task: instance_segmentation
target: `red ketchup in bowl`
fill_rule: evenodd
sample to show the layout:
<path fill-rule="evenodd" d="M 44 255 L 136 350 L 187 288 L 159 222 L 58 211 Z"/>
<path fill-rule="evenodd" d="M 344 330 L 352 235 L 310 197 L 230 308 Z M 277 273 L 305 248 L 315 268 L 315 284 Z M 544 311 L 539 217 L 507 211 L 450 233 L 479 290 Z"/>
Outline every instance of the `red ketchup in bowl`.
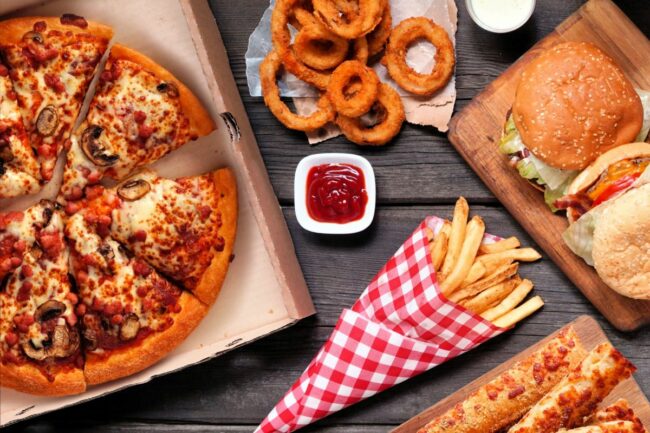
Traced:
<path fill-rule="evenodd" d="M 313 220 L 323 222 L 343 224 L 361 219 L 363 217 L 368 200 L 368 196 L 365 187 L 365 180 L 363 172 L 359 167 L 349 164 L 323 164 L 311 168 L 307 176 L 306 195 L 308 213 Z"/>

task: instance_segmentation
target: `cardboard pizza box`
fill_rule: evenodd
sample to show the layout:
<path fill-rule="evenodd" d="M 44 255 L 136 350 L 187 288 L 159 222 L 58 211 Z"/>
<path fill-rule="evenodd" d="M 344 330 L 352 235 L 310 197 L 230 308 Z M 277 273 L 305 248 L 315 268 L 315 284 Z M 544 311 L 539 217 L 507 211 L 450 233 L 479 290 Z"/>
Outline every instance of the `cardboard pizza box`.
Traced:
<path fill-rule="evenodd" d="M 0 426 L 76 404 L 133 386 L 210 359 L 291 325 L 315 312 L 282 212 L 272 188 L 251 127 L 230 68 L 225 48 L 207 0 L 157 0 L 154 8 L 149 0 L 48 0 L 3 0 L 0 6 L 0 20 L 15 16 L 59 16 L 64 13 L 72 13 L 113 26 L 115 33 L 114 42 L 124 44 L 144 53 L 172 72 L 194 92 L 208 109 L 219 126 L 215 132 L 172 153 L 153 166 L 164 176 L 175 177 L 202 173 L 223 166 L 230 166 L 236 172 L 240 202 L 238 228 L 233 260 L 220 296 L 206 318 L 184 343 L 157 364 L 137 374 L 114 382 L 91 387 L 81 395 L 54 398 L 36 397 L 0 387 Z M 55 181 L 40 195 L 0 202 L 0 209 L 24 208 L 42 196 L 55 197 L 58 186 Z"/>

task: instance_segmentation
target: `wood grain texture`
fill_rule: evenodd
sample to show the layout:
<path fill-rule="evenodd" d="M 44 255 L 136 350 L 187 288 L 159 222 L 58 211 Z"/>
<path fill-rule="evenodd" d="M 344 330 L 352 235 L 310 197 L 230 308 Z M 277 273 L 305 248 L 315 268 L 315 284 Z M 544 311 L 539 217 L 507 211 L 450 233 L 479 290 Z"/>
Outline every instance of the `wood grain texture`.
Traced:
<path fill-rule="evenodd" d="M 302 134 L 289 132 L 272 117 L 260 98 L 250 98 L 246 84 L 244 55 L 249 37 L 270 0 L 209 0 L 227 49 L 234 75 L 256 135 L 276 193 L 286 206 L 284 211 L 318 314 L 295 326 L 206 363 L 88 403 L 63 410 L 3 429 L 2 433 L 52 433 L 56 432 L 137 433 L 250 433 L 292 384 L 328 337 L 342 309 L 350 306 L 381 266 L 427 214 L 451 216 L 453 202 L 462 194 L 470 198 L 471 208 L 485 217 L 489 231 L 499 234 L 513 234 L 534 245 L 533 241 L 504 209 L 444 137 L 429 128 L 407 126 L 392 146 L 375 151 L 362 149 L 338 139 L 313 147 L 305 146 Z M 522 271 L 536 283 L 535 291 L 547 301 L 546 307 L 514 330 L 460 357 L 300 431 L 306 433 L 385 433 L 579 316 L 587 313 L 597 318 L 614 344 L 640 368 L 637 378 L 643 389 L 650 393 L 650 333 L 644 330 L 631 333 L 616 332 L 546 256 L 542 261 L 525 266 Z M 350 237 L 326 237 L 307 233 L 298 226 L 292 207 L 294 167 L 304 155 L 330 151 L 354 152 L 370 159 L 377 174 L 380 207 L 370 231 Z M 492 35 L 478 28 L 470 19 L 461 0 L 457 0 L 459 11 L 457 86 L 459 95 L 456 109 L 464 108 L 474 96 L 534 44 L 580 6 L 584 0 L 540 0 L 532 20 L 519 31 L 506 35 Z M 650 12 L 646 0 L 620 0 L 616 2 L 645 33 L 649 32 Z M 145 18 L 143 32 L 151 28 Z"/>
<path fill-rule="evenodd" d="M 499 154 L 497 147 L 506 115 L 511 106 L 521 72 L 529 62 L 547 48 L 563 41 L 588 41 L 596 44 L 613 57 L 636 86 L 650 91 L 650 43 L 644 34 L 609 0 L 591 0 L 566 20 L 552 33 L 538 43 L 480 94 L 452 120 L 449 137 L 450 141 L 505 206 L 566 274 L 608 319 L 620 330 L 629 331 L 650 323 L 650 301 L 641 301 L 629 299 L 611 290 L 600 278 L 595 271 L 569 249 L 562 239 L 562 232 L 569 226 L 563 214 L 552 215 L 544 202 L 542 195 L 533 188 L 510 167 L 506 157 Z"/>
<path fill-rule="evenodd" d="M 524 359 L 557 335 L 562 330 L 558 330 L 552 334 L 465 386 L 446 398 L 427 409 L 391 431 L 391 433 L 415 433 L 433 419 L 443 414 L 464 400 L 467 396 L 494 379 L 500 374 L 512 367 L 515 363 Z M 650 404 L 634 379 L 629 378 L 618 385 L 603 402 L 601 408 L 621 398 L 627 399 L 632 409 L 645 425 L 650 425 Z M 585 349 L 589 351 L 602 343 L 609 341 L 603 331 L 595 320 L 588 316 L 582 316 L 563 328 L 573 327 Z"/>

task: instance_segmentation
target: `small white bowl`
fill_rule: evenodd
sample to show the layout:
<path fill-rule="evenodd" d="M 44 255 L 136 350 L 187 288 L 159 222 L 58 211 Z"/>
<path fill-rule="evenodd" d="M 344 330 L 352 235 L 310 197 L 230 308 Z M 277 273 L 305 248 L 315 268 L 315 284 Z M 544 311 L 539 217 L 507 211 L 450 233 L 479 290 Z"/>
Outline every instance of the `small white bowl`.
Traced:
<path fill-rule="evenodd" d="M 300 161 L 296 169 L 294 181 L 294 205 L 298 222 L 304 229 L 314 233 L 327 234 L 349 234 L 361 232 L 370 226 L 374 218 L 376 203 L 376 189 L 374 171 L 368 160 L 360 156 L 342 153 L 322 153 L 308 156 Z M 325 164 L 351 164 L 361 169 L 365 180 L 365 187 L 368 199 L 362 218 L 351 222 L 341 224 L 320 222 L 311 218 L 307 209 L 307 190 L 306 185 L 309 172 L 312 167 Z"/>
<path fill-rule="evenodd" d="M 536 0 L 528 0 L 530 4 L 528 12 L 523 16 L 521 20 L 507 27 L 495 27 L 491 26 L 481 19 L 474 9 L 473 0 L 465 0 L 466 7 L 471 18 L 478 26 L 492 33 L 509 33 L 522 27 L 530 18 L 534 12 L 536 5 Z"/>

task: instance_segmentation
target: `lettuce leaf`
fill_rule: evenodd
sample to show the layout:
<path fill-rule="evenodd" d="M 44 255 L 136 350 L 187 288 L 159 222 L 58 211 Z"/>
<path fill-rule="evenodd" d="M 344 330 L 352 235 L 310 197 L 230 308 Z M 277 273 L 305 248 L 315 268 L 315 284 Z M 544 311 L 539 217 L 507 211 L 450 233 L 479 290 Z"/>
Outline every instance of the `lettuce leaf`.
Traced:
<path fill-rule="evenodd" d="M 639 134 L 636 139 L 636 142 L 641 142 L 645 140 L 650 130 L 650 92 L 640 89 L 636 89 L 636 91 L 640 97 L 643 108 L 643 125 L 641 130 Z"/>
<path fill-rule="evenodd" d="M 573 252 L 584 260 L 589 266 L 594 266 L 592 253 L 593 247 L 593 237 L 598 217 L 601 211 L 596 211 L 600 207 L 596 207 L 581 217 L 575 222 L 569 226 L 562 236 L 566 244 Z"/>
<path fill-rule="evenodd" d="M 525 152 L 526 148 L 516 127 L 512 115 L 508 119 L 505 126 L 503 135 L 499 144 L 499 149 L 502 154 L 513 155 L 519 153 L 528 153 L 527 157 L 517 160 L 516 167 L 520 175 L 525 178 L 545 187 L 545 201 L 554 213 L 558 210 L 553 206 L 555 200 L 565 195 L 567 188 L 578 173 L 577 171 L 561 170 L 550 166 L 537 158 L 529 152 Z"/>

